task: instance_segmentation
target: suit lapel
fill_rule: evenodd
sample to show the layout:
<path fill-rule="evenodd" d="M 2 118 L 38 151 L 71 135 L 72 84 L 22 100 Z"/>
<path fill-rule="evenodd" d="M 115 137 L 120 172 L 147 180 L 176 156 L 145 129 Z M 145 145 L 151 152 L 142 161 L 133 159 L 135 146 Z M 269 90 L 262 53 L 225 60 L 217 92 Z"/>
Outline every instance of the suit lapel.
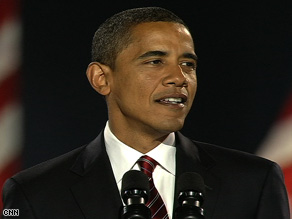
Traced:
<path fill-rule="evenodd" d="M 212 173 L 212 169 L 216 164 L 214 160 L 199 144 L 195 143 L 178 132 L 177 135 L 177 141 L 176 148 L 177 146 L 176 165 L 176 180 L 177 182 L 178 177 L 185 172 L 195 172 L 201 175 L 204 180 L 205 185 L 206 189 L 206 195 L 204 199 L 205 200 L 203 206 L 205 212 L 206 218 L 211 218 L 216 204 L 217 197 L 219 193 L 220 185 L 220 180 Z M 177 199 L 174 204 L 174 210 L 178 206 Z M 175 195 L 177 198 L 177 183 L 176 183 Z"/>
<path fill-rule="evenodd" d="M 80 176 L 78 181 L 70 188 L 85 217 L 86 218 L 119 218 L 120 209 L 122 206 L 121 200 L 109 159 L 106 152 L 104 144 L 103 131 L 98 137 L 87 146 L 81 155 L 80 155 L 71 169 L 74 173 Z"/>
<path fill-rule="evenodd" d="M 119 218 L 120 211 L 122 206 L 120 195 L 117 187 L 112 169 L 105 148 L 103 136 L 103 132 L 101 132 L 97 138 L 88 145 L 85 148 L 83 152 L 78 158 L 73 166 L 72 165 L 71 171 L 78 175 L 79 179 L 71 186 L 71 190 L 75 199 L 84 215 L 87 218 L 102 218 L 106 219 Z M 199 144 L 192 141 L 181 134 L 177 132 L 176 141 L 177 152 L 176 159 L 176 180 L 183 172 L 195 172 L 199 174 L 203 177 L 206 187 L 206 195 L 203 207 L 205 211 L 206 218 L 212 218 L 213 212 L 215 208 L 216 202 L 220 187 L 220 180 L 213 174 L 212 169 L 215 165 L 215 161 L 213 159 Z M 174 203 L 174 210 L 178 205 L 177 200 Z M 175 194 L 177 194 L 177 182 L 176 184 Z"/>

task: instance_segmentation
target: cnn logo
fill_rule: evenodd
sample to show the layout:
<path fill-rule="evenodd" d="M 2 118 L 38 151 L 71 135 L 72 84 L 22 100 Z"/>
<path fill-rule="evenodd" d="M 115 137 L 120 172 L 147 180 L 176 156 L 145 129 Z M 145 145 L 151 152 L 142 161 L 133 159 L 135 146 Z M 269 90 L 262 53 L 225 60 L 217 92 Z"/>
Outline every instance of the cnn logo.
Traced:
<path fill-rule="evenodd" d="M 19 209 L 4 209 L 3 212 L 3 216 L 19 216 Z"/>

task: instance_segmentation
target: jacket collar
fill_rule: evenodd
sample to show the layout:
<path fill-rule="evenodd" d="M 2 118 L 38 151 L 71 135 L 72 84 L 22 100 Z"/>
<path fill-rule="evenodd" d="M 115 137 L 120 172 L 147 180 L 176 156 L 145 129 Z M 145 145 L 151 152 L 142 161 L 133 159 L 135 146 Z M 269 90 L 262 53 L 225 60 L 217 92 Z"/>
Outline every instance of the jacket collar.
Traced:
<path fill-rule="evenodd" d="M 83 151 L 77 159 L 75 163 L 71 168 L 72 172 L 80 176 L 79 180 L 71 187 L 71 190 L 82 211 L 86 218 L 93 218 L 98 216 L 100 218 L 118 218 L 122 207 L 122 203 L 108 156 L 106 152 L 104 141 L 103 132 L 101 132 L 90 144 L 85 147 Z M 205 201 L 203 205 L 207 218 L 211 218 L 214 210 L 220 187 L 220 179 L 217 179 L 212 170 L 216 163 L 214 159 L 206 152 L 200 143 L 192 141 L 184 136 L 180 132 L 176 132 L 176 145 L 177 149 L 176 154 L 176 182 L 178 177 L 185 172 L 195 172 L 199 174 L 203 177 L 206 188 L 206 194 Z M 178 204 L 175 200 L 173 209 L 175 210 Z M 99 209 L 104 209 L 102 216 Z M 175 194 L 177 194 L 177 182 L 176 184 Z"/>
<path fill-rule="evenodd" d="M 177 187 L 177 181 L 180 175 L 186 172 L 193 172 L 197 173 L 202 176 L 205 185 L 206 191 L 206 195 L 204 198 L 203 208 L 205 212 L 206 218 L 211 218 L 214 210 L 216 202 L 220 187 L 220 179 L 217 178 L 213 172 L 213 170 L 216 165 L 216 161 L 205 151 L 203 146 L 199 142 L 195 142 L 184 136 L 179 132 L 177 134 L 177 141 L 176 148 L 177 146 L 176 165 L 176 181 L 175 198 L 178 194 Z M 178 205 L 177 199 L 174 203 L 174 210 Z"/>
<path fill-rule="evenodd" d="M 76 201 L 84 214 L 85 218 L 118 218 L 122 207 L 122 203 L 111 166 L 105 149 L 103 133 L 102 131 L 98 137 L 86 146 L 83 151 L 77 159 L 75 163 L 71 168 L 72 172 L 80 176 L 78 181 L 70 188 Z M 100 209 L 104 209 L 101 212 Z"/>

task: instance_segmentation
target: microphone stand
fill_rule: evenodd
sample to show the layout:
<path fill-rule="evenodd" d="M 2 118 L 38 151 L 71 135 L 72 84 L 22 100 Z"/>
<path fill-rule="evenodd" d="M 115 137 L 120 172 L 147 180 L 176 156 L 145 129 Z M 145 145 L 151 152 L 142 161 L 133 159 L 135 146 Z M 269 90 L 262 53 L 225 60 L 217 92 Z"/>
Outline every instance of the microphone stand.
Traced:
<path fill-rule="evenodd" d="M 149 219 L 151 218 L 151 214 L 150 210 L 145 204 L 145 199 L 147 196 L 143 193 L 145 192 L 137 189 L 132 189 L 134 190 L 129 190 L 125 192 L 123 199 L 125 202 L 126 206 L 124 206 L 122 210 L 121 219 Z"/>
<path fill-rule="evenodd" d="M 191 191 L 184 191 L 186 192 L 181 192 L 178 199 L 180 206 L 176 209 L 175 214 L 175 219 L 205 219 L 204 214 L 203 208 L 201 208 L 201 203 L 203 202 L 202 193 Z"/>

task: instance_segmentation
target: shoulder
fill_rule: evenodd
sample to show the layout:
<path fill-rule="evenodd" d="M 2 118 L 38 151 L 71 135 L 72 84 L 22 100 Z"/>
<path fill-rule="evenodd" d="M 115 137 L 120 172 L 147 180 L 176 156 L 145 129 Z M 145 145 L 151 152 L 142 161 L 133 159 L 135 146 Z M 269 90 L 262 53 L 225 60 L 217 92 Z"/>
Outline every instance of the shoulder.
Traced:
<path fill-rule="evenodd" d="M 226 177 L 230 176 L 234 177 L 235 176 L 239 177 L 238 179 L 245 176 L 252 176 L 256 179 L 264 180 L 270 175 L 274 175 L 278 178 L 283 178 L 282 171 L 278 164 L 272 161 L 256 155 L 249 153 L 241 151 L 228 148 L 221 147 L 216 145 L 205 143 L 203 142 L 193 141 L 198 148 L 199 153 L 202 154 L 206 153 L 213 159 L 215 163 L 214 170 Z"/>
<path fill-rule="evenodd" d="M 3 201 L 5 208 L 16 208 L 21 210 L 24 215 L 28 214 L 30 215 L 24 218 L 33 218 L 32 213 L 33 212 L 26 210 L 30 208 L 28 203 L 32 202 L 36 203 L 40 203 L 43 201 L 50 202 L 47 200 L 59 200 L 63 197 L 68 197 L 68 189 L 72 183 L 78 179 L 78 176 L 71 171 L 70 170 L 71 166 L 75 163 L 76 159 L 83 153 L 85 146 L 83 146 L 60 156 L 49 160 L 27 169 L 21 171 L 6 181 L 3 187 Z M 43 198 L 46 197 L 46 200 Z"/>
<path fill-rule="evenodd" d="M 30 168 L 24 170 L 18 173 L 11 178 L 19 184 L 31 186 L 34 183 L 39 185 L 52 183 L 50 185 L 61 185 L 60 181 L 64 185 L 69 184 L 77 178 L 86 170 L 88 170 L 92 167 L 94 162 L 104 155 L 105 151 L 103 140 L 103 133 L 101 132 L 97 137 L 88 144 L 75 149 L 62 155 L 52 159 L 48 160 Z"/>
<path fill-rule="evenodd" d="M 64 154 L 52 159 L 43 162 L 34 166 L 21 171 L 12 177 L 13 180 L 19 184 L 27 184 L 31 183 L 35 181 L 41 181 L 45 182 L 47 181 L 51 181 L 58 178 L 62 178 L 68 175 L 70 168 L 75 162 L 76 160 L 84 150 L 86 146 L 82 146 Z"/>
<path fill-rule="evenodd" d="M 199 151 L 204 151 L 214 158 L 217 162 L 223 162 L 228 164 L 236 162 L 237 163 L 240 161 L 245 161 L 244 163 L 248 162 L 255 163 L 262 163 L 265 165 L 271 165 L 273 162 L 269 160 L 250 153 L 233 149 L 227 148 L 220 146 L 212 144 L 196 141 L 192 140 L 197 147 L 198 147 Z"/>

